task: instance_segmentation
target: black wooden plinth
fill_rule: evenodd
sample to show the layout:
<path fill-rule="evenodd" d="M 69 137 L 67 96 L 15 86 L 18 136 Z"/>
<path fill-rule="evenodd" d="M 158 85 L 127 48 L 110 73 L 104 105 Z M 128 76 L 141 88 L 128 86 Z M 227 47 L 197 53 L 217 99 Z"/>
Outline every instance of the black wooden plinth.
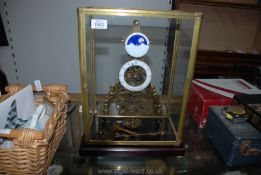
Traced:
<path fill-rule="evenodd" d="M 185 154 L 185 150 L 183 145 L 181 146 L 152 146 L 154 147 L 146 146 L 116 146 L 96 145 L 86 145 L 83 139 L 79 150 L 79 154 L 82 156 L 150 156 L 182 156 Z"/>

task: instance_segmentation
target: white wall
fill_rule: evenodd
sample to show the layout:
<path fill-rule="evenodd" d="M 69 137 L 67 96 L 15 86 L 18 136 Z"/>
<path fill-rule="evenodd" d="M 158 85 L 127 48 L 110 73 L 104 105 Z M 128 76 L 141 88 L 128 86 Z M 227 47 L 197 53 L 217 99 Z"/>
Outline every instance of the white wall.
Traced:
<path fill-rule="evenodd" d="M 0 11 L 10 45 L 7 47 L 0 47 L 0 63 L 3 69 L 6 73 L 10 84 L 19 83 L 26 84 L 31 83 L 36 79 L 40 79 L 44 83 L 64 83 L 69 85 L 69 92 L 80 92 L 78 44 L 77 13 L 77 7 L 88 7 L 86 6 L 99 7 L 128 8 L 168 10 L 171 6 L 168 0 L 131 0 L 133 1 L 125 0 L 96 0 L 92 1 L 84 0 L 22 0 L 2 0 L 0 3 Z M 11 33 L 7 32 L 10 28 Z M 16 55 L 13 58 L 12 54 Z"/>

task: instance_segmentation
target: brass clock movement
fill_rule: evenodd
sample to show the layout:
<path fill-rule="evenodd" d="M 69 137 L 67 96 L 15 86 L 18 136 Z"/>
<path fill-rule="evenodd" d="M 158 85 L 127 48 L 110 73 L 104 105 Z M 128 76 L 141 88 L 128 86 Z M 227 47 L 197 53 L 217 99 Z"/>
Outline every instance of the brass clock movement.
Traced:
<path fill-rule="evenodd" d="M 104 145 L 161 146 L 176 146 L 181 144 L 188 96 L 193 74 L 201 17 L 201 13 L 189 13 L 177 11 L 152 11 L 140 10 L 112 9 L 78 8 L 79 32 L 80 60 L 83 105 L 84 137 L 85 143 L 91 145 Z M 184 39 L 188 43 L 186 46 L 182 45 Z M 185 28 L 189 25 L 189 30 Z M 185 57 L 182 53 L 186 53 Z"/>
<path fill-rule="evenodd" d="M 149 51 L 149 40 L 146 35 L 140 32 L 140 22 L 134 19 L 132 31 L 135 31 L 128 36 L 125 41 L 125 48 L 130 58 L 121 68 L 119 72 L 119 82 L 112 86 L 111 85 L 110 91 L 106 97 L 102 109 L 103 115 L 115 115 L 126 116 L 123 118 L 119 118 L 112 120 L 109 117 L 100 119 L 99 134 L 101 138 L 104 138 L 117 139 L 137 140 L 146 139 L 146 137 L 153 137 L 161 135 L 164 135 L 163 125 L 163 120 L 155 119 L 148 121 L 143 120 L 137 116 L 160 116 L 163 112 L 163 108 L 159 101 L 159 97 L 155 88 L 151 83 L 152 73 L 150 67 L 143 61 L 141 61 L 142 57 Z M 153 128 L 149 127 L 153 125 Z"/>

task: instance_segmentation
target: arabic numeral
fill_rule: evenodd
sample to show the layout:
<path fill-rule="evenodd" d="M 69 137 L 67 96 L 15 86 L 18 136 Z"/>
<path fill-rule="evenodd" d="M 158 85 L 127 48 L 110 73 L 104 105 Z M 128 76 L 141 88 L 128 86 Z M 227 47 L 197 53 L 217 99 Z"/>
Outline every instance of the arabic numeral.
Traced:
<path fill-rule="evenodd" d="M 95 27 L 103 27 L 104 25 L 104 23 L 100 22 L 96 22 L 95 25 Z"/>

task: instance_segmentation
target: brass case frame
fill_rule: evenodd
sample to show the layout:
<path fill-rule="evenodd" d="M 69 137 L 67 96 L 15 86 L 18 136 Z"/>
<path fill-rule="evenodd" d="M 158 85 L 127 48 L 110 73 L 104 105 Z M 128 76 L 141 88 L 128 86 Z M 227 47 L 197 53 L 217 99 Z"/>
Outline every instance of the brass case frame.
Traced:
<path fill-rule="evenodd" d="M 180 11 L 177 10 L 173 11 L 139 10 L 121 9 L 89 8 L 78 8 L 78 23 L 79 45 L 80 69 L 81 86 L 82 96 L 83 121 L 84 129 L 84 139 L 85 143 L 89 144 L 104 145 L 120 145 L 143 146 L 179 146 L 181 143 L 183 134 L 185 118 L 187 108 L 188 98 L 194 71 L 194 67 L 196 59 L 198 41 L 199 39 L 200 29 L 202 18 L 202 14 L 198 12 L 193 13 Z M 88 98 L 87 92 L 91 92 L 92 96 L 91 97 L 95 104 L 97 96 L 95 93 L 95 86 L 91 89 L 87 89 L 87 67 L 86 60 L 90 59 L 91 69 L 91 81 L 95 84 L 94 66 L 94 42 L 93 29 L 91 30 L 90 35 L 90 50 L 88 50 L 91 58 L 88 58 L 87 59 L 86 44 L 86 16 L 92 17 L 93 15 L 122 16 L 134 16 L 147 17 L 170 18 L 174 18 L 179 24 L 179 20 L 186 19 L 193 19 L 194 21 L 193 35 L 188 68 L 185 84 L 184 94 L 181 98 L 181 109 L 179 119 L 178 128 L 176 129 L 174 128 L 176 139 L 175 141 L 126 141 L 96 140 L 90 140 L 90 132 L 92 120 L 90 116 L 91 113 L 95 112 L 96 107 L 94 106 L 91 110 L 88 104 Z M 172 99 L 171 100 L 172 95 L 173 85 L 177 55 L 179 36 L 179 30 L 175 30 L 175 35 L 173 49 L 172 64 L 170 72 L 170 80 L 168 92 L 167 97 L 167 102 L 168 112 Z M 171 119 L 170 121 L 173 128 L 173 125 Z"/>

